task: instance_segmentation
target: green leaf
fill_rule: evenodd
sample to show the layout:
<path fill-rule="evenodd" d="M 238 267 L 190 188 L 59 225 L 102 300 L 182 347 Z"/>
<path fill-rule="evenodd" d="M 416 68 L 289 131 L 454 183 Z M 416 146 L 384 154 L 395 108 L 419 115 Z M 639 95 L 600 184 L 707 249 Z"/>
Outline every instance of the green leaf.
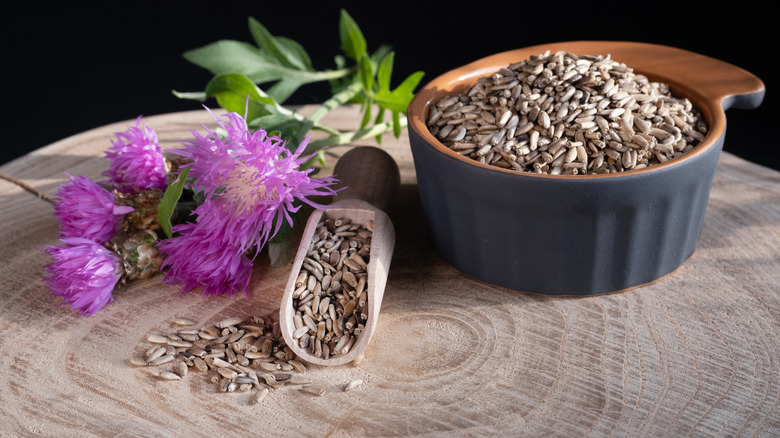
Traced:
<path fill-rule="evenodd" d="M 283 66 L 299 70 L 305 70 L 310 69 L 310 60 L 307 54 L 299 44 L 289 39 L 282 40 L 273 36 L 261 23 L 252 17 L 249 17 L 249 24 L 250 32 L 257 45 L 265 51 Z"/>
<path fill-rule="evenodd" d="M 354 73 L 342 77 L 329 80 L 332 95 L 333 94 L 337 94 L 349 85 L 349 84 L 354 83 Z M 337 69 L 341 70 L 346 68 L 346 59 L 341 55 L 335 55 L 334 58 L 334 63 Z"/>
<path fill-rule="evenodd" d="M 382 59 L 379 65 L 377 75 L 377 81 L 379 90 L 387 90 L 389 91 L 393 65 L 394 59 L 394 53 L 390 52 Z"/>
<path fill-rule="evenodd" d="M 393 128 L 394 134 L 396 138 L 400 137 L 401 132 L 402 128 L 400 121 L 400 112 L 393 112 L 392 114 L 393 124 Z"/>
<path fill-rule="evenodd" d="M 230 112 L 234 112 L 244 115 L 249 125 L 254 128 L 262 128 L 267 131 L 275 129 L 284 131 L 289 140 L 300 142 L 302 136 L 296 135 L 308 120 L 307 118 L 282 106 L 272 97 L 265 93 L 243 75 L 231 74 L 217 76 L 210 81 L 206 89 L 207 96 L 216 98 L 221 107 Z M 316 125 L 312 122 L 309 127 Z"/>
<path fill-rule="evenodd" d="M 204 102 L 208 99 L 205 93 L 201 91 L 199 92 L 180 92 L 172 89 L 172 93 L 177 97 L 181 99 L 189 100 L 193 100 L 201 102 Z"/>
<path fill-rule="evenodd" d="M 377 125 L 381 123 L 383 123 L 385 108 L 379 107 L 379 108 L 378 112 L 374 121 L 374 124 Z M 381 144 L 382 135 L 378 134 L 375 138 L 377 144 Z"/>
<path fill-rule="evenodd" d="M 281 219 L 280 216 L 275 216 L 272 222 L 271 229 L 274 229 L 278 220 L 282 221 L 279 231 L 267 242 L 266 247 L 271 261 L 271 265 L 276 267 L 286 265 L 295 254 L 296 248 L 291 244 L 290 239 L 292 231 L 300 223 L 297 212 L 289 214 L 293 224 L 288 223 L 286 219 Z M 302 203 L 297 199 L 293 201 L 293 206 L 298 206 Z"/>
<path fill-rule="evenodd" d="M 381 45 L 371 56 L 372 62 L 377 65 L 391 52 L 391 47 L 388 45 Z"/>
<path fill-rule="evenodd" d="M 293 63 L 301 65 L 303 70 L 313 71 L 314 69 L 310 57 L 302 45 L 295 41 L 284 37 L 276 37 L 277 41 L 290 58 L 294 60 Z"/>
<path fill-rule="evenodd" d="M 371 112 L 372 102 L 369 100 L 363 104 L 363 117 L 361 121 L 360 128 L 360 129 L 364 129 L 367 126 L 371 119 Z"/>
<path fill-rule="evenodd" d="M 358 62 L 359 70 L 359 78 L 362 84 L 365 91 L 369 93 L 373 90 L 374 82 L 374 70 L 371 62 L 368 56 L 364 55 L 359 58 Z"/>
<path fill-rule="evenodd" d="M 238 74 L 222 74 L 214 77 L 206 86 L 205 93 L 207 97 L 214 97 L 222 108 L 230 112 L 234 112 L 244 115 L 247 120 L 251 120 L 258 117 L 272 113 L 272 109 L 276 104 L 275 100 L 262 94 L 255 84 L 246 76 Z M 248 108 L 247 107 L 247 97 L 249 97 Z"/>
<path fill-rule="evenodd" d="M 301 86 L 308 83 L 320 81 L 337 79 L 350 74 L 350 70 L 322 71 L 314 71 L 310 69 L 311 62 L 303 49 L 298 43 L 287 39 L 270 37 L 273 42 L 272 46 L 281 51 L 279 56 L 293 64 L 292 66 L 284 65 L 265 50 L 258 49 L 250 44 L 228 40 L 224 40 L 184 53 L 185 58 L 217 75 L 230 74 L 238 74 L 246 76 L 254 83 L 259 84 L 279 81 L 270 93 L 279 102 L 283 102 Z"/>
<path fill-rule="evenodd" d="M 409 104 L 414 96 L 414 89 L 419 83 L 423 76 L 423 73 L 418 71 L 408 77 L 395 89 L 391 91 L 381 90 L 374 95 L 378 105 L 391 111 L 405 114 Z"/>
<path fill-rule="evenodd" d="M 323 167 L 327 166 L 324 150 L 317 150 L 308 160 L 302 164 L 301 168 L 308 169 L 314 167 L 318 164 Z M 314 173 L 313 171 L 310 175 L 311 176 L 316 173 L 316 169 Z"/>
<path fill-rule="evenodd" d="M 292 95 L 303 85 L 310 82 L 307 78 L 303 78 L 298 76 L 287 76 L 270 87 L 267 92 L 269 96 L 270 96 L 280 103 L 285 101 Z"/>
<path fill-rule="evenodd" d="M 268 115 L 262 116 L 248 120 L 248 125 L 252 128 L 262 128 L 270 134 L 271 131 L 282 131 L 286 128 L 302 124 L 302 122 L 291 119 L 289 116 L 280 114 L 270 114 Z"/>
<path fill-rule="evenodd" d="M 346 10 L 342 9 L 341 12 L 339 24 L 339 32 L 341 43 L 341 47 L 345 54 L 352 59 L 357 60 L 363 55 L 366 54 L 367 46 L 366 41 L 359 27 L 352 17 L 348 14 Z"/>
<path fill-rule="evenodd" d="M 267 132 L 269 136 L 276 135 L 287 142 L 287 148 L 294 151 L 302 141 L 296 134 L 304 122 L 292 119 L 288 116 L 274 114 L 260 117 L 247 122 L 250 128 L 259 129 L 263 129 Z"/>
<path fill-rule="evenodd" d="M 417 71 L 406 78 L 393 92 L 401 95 L 414 97 L 414 91 L 424 75 L 423 71 Z"/>
<path fill-rule="evenodd" d="M 286 72 L 275 60 L 251 44 L 230 40 L 221 40 L 203 47 L 185 52 L 183 55 L 186 60 L 207 70 L 216 75 L 221 74 L 236 73 L 246 75 L 257 83 L 263 83 L 278 80 L 284 77 Z"/>
<path fill-rule="evenodd" d="M 173 183 L 169 185 L 164 193 L 161 201 L 158 207 L 158 220 L 165 234 L 168 238 L 172 237 L 172 229 L 171 220 L 177 204 L 183 192 L 184 187 L 190 168 L 189 166 L 181 169 L 178 179 Z"/>
<path fill-rule="evenodd" d="M 257 20 L 250 19 L 250 26 L 253 35 L 261 47 L 260 49 L 249 44 L 228 40 L 224 40 L 185 53 L 185 58 L 217 75 L 239 74 L 247 77 L 255 84 L 277 82 L 268 89 L 268 94 L 278 102 L 284 102 L 300 87 L 308 83 L 327 80 L 334 80 L 350 74 L 349 70 L 325 71 L 314 71 L 311 67 L 311 60 L 301 45 L 290 39 L 273 37 Z"/>
<path fill-rule="evenodd" d="M 279 230 L 268 242 L 279 242 L 285 240 L 290 236 L 295 225 L 299 224 L 298 214 L 294 213 L 290 213 L 290 217 L 292 220 L 292 225 L 282 216 L 278 215 L 274 216 L 270 228 L 275 229 L 277 225 L 277 221 L 281 220 L 281 224 Z M 298 206 L 302 203 L 296 199 L 293 202 L 293 207 Z"/>
<path fill-rule="evenodd" d="M 289 239 L 283 239 L 280 241 L 269 241 L 266 246 L 270 260 L 270 265 L 273 267 L 281 267 L 286 265 L 295 254 L 293 247 Z"/>
<path fill-rule="evenodd" d="M 341 69 L 346 67 L 346 62 L 345 58 L 341 55 L 335 55 L 334 58 L 334 64 L 335 62 L 337 69 Z"/>

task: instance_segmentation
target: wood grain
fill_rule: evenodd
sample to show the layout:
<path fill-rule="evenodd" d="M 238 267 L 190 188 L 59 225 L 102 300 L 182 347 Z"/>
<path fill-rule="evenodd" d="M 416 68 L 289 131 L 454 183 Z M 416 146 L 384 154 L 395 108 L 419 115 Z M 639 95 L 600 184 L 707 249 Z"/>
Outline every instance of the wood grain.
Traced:
<path fill-rule="evenodd" d="M 248 394 L 222 394 L 197 371 L 178 382 L 159 381 L 153 368 L 131 368 L 126 359 L 145 350 L 147 334 L 168 330 L 174 317 L 187 316 L 205 324 L 227 316 L 276 315 L 290 267 L 271 267 L 263 256 L 256 265 L 250 296 L 204 298 L 196 292 L 179 296 L 175 287 L 161 285 L 158 278 L 134 283 L 115 294 L 116 300 L 91 317 L 83 317 L 48 294 L 40 279 L 49 257 L 40 249 L 57 241 L 57 224 L 50 204 L 0 179 L 0 370 L 0 436 L 394 436 L 780 436 L 780 174 L 724 153 L 719 164 L 698 249 L 680 269 L 654 284 L 620 293 L 582 298 L 540 296 L 497 288 L 464 276 L 438 258 L 426 238 L 410 151 L 405 136 L 398 140 L 386 138 L 382 145 L 394 157 L 402 173 L 399 194 L 387 210 L 398 234 L 377 328 L 359 366 L 311 367 L 305 373 L 328 391 L 318 398 L 289 386 L 271 393 L 262 405 L 248 405 Z M 114 132 L 125 130 L 132 120 L 84 132 L 4 165 L 0 169 L 51 195 L 67 173 L 96 177 L 108 166 L 102 156 Z M 169 148 L 211 119 L 204 110 L 145 118 Z M 336 110 L 328 121 L 345 128 L 358 123 L 356 108 Z M 352 379 L 363 379 L 365 384 L 345 394 L 340 388 Z M 334 161 L 348 146 L 330 149 Z"/>

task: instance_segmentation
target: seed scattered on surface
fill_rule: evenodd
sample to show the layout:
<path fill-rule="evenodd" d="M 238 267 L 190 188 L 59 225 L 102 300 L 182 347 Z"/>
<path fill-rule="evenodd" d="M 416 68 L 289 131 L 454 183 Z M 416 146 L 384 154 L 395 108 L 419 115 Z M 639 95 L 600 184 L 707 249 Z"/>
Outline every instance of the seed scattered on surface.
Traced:
<path fill-rule="evenodd" d="M 141 358 L 136 357 L 132 357 L 129 359 L 129 363 L 134 366 L 140 367 L 144 367 L 148 365 L 147 361 Z"/>
<path fill-rule="evenodd" d="M 173 346 L 173 347 L 188 348 L 194 346 L 191 342 L 179 340 L 169 340 L 167 344 Z"/>
<path fill-rule="evenodd" d="M 184 318 L 173 320 L 174 332 L 169 334 L 158 333 L 147 336 L 146 341 L 150 344 L 127 360 L 131 365 L 137 367 L 154 367 L 176 361 L 171 369 L 159 371 L 156 376 L 162 380 L 181 380 L 195 373 L 203 373 L 205 378 L 217 386 L 217 392 L 238 394 L 250 392 L 249 404 L 260 403 L 269 393 L 280 389 L 286 384 L 299 386 L 312 385 L 312 381 L 302 375 L 307 369 L 285 343 L 278 324 L 262 317 L 228 318 L 200 327 L 183 324 Z M 197 340 L 182 342 L 181 335 L 197 336 Z M 307 389 L 313 393 L 320 394 L 316 389 Z"/>
<path fill-rule="evenodd" d="M 288 360 L 288 363 L 291 365 L 294 370 L 301 373 L 306 371 L 306 367 L 300 362 L 296 360 Z"/>
<path fill-rule="evenodd" d="M 215 324 L 216 327 L 224 329 L 224 328 L 228 328 L 228 329 L 233 326 L 240 324 L 244 321 L 244 319 L 239 317 L 232 317 L 234 318 L 229 318 L 221 321 Z"/>
<path fill-rule="evenodd" d="M 263 381 L 264 379 L 266 385 L 270 386 L 273 389 L 277 389 L 281 388 L 284 384 L 284 382 L 281 382 L 277 381 L 273 374 L 264 374 L 263 377 Z"/>
<path fill-rule="evenodd" d="M 345 385 L 344 390 L 346 392 L 351 390 L 363 384 L 363 380 L 359 379 L 354 379 L 356 380 L 352 380 Z"/>
<path fill-rule="evenodd" d="M 160 378 L 166 380 L 181 380 L 182 376 L 173 372 L 167 371 L 162 371 L 158 374 Z"/>
<path fill-rule="evenodd" d="M 170 362 L 174 360 L 174 355 L 170 354 L 166 354 L 148 362 L 149 366 L 156 366 L 164 364 Z"/>
<path fill-rule="evenodd" d="M 170 340 L 168 337 L 157 334 L 152 334 L 148 336 L 147 340 L 152 343 L 159 344 L 167 344 Z"/>
<path fill-rule="evenodd" d="M 323 395 L 326 391 L 322 388 L 314 385 L 303 385 L 302 387 L 301 385 L 301 390 L 306 393 L 319 396 Z"/>
<path fill-rule="evenodd" d="M 290 379 L 286 381 L 288 383 L 294 385 L 307 385 L 312 383 L 312 381 L 308 378 L 301 376 L 297 375 L 293 375 Z"/>
<path fill-rule="evenodd" d="M 250 401 L 251 404 L 259 404 L 263 402 L 267 395 L 268 395 L 269 391 L 267 388 L 263 388 L 256 390 L 252 395 Z"/>
<path fill-rule="evenodd" d="M 237 372 L 231 369 L 227 368 L 217 368 L 217 372 L 223 377 L 230 380 L 234 380 L 238 376 Z"/>
<path fill-rule="evenodd" d="M 253 384 L 257 382 L 257 378 L 246 375 L 238 375 L 235 379 L 236 382 L 240 384 Z"/>
<path fill-rule="evenodd" d="M 176 365 L 176 372 L 180 377 L 184 378 L 188 374 L 188 370 L 189 368 L 186 363 L 184 361 L 180 362 Z"/>

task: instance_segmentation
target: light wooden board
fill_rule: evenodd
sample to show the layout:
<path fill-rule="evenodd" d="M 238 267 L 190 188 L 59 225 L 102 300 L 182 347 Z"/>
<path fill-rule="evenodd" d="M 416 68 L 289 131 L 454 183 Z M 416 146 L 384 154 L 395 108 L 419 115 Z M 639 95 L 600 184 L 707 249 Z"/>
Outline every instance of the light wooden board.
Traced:
<path fill-rule="evenodd" d="M 249 299 L 241 295 L 204 298 L 196 292 L 179 296 L 176 287 L 161 285 L 158 278 L 133 284 L 115 294 L 116 300 L 91 317 L 83 317 L 48 294 L 41 280 L 48 256 L 40 250 L 58 239 L 52 205 L 1 179 L 0 184 L 0 436 L 399 436 L 780 436 L 780 174 L 724 153 L 718 168 L 697 253 L 675 272 L 657 283 L 621 293 L 580 298 L 531 295 L 494 287 L 462 275 L 437 257 L 426 236 L 406 133 L 399 141 L 387 136 L 382 145 L 397 159 L 403 184 L 388 211 L 398 236 L 377 328 L 360 366 L 310 367 L 305 374 L 328 391 L 318 398 L 288 386 L 271 393 L 262 405 L 247 405 L 248 394 L 222 394 L 201 374 L 191 372 L 182 382 L 159 381 L 156 368 L 131 368 L 126 359 L 146 349 L 147 334 L 169 330 L 174 317 L 185 316 L 206 324 L 227 316 L 276 315 L 289 268 L 271 267 L 262 255 L 256 265 Z M 96 178 L 108 166 L 102 155 L 114 134 L 133 123 L 128 121 L 100 128 L 58 142 L 0 167 L 2 171 L 53 196 L 66 171 Z M 211 120 L 205 110 L 145 118 L 169 148 Z M 347 128 L 356 124 L 357 109 L 340 109 L 328 117 L 331 123 Z M 363 386 L 344 394 L 340 387 L 353 379 L 364 379 Z M 332 161 L 348 147 L 335 147 Z"/>

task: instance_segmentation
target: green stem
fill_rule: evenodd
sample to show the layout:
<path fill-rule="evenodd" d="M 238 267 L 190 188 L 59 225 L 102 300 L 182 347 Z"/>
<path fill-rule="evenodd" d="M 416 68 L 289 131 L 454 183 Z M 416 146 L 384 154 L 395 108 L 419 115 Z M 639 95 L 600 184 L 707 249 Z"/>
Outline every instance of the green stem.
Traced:
<path fill-rule="evenodd" d="M 298 137 L 301 138 L 311 129 L 316 128 L 326 132 L 332 135 L 338 135 L 339 131 L 318 123 L 320 119 L 326 115 L 330 111 L 347 102 L 360 92 L 362 86 L 359 81 L 350 85 L 343 90 L 337 93 L 320 105 L 309 117 L 305 119 L 303 124 L 298 132 Z"/>
<path fill-rule="evenodd" d="M 325 81 L 326 80 L 338 79 L 353 73 L 356 69 L 356 67 L 350 67 L 334 70 L 311 71 L 294 69 L 278 65 L 273 68 L 278 72 L 280 77 L 289 76 L 291 75 L 305 77 L 309 79 L 309 82 Z"/>
<path fill-rule="evenodd" d="M 287 116 L 297 121 L 303 122 L 303 127 L 298 132 L 299 138 L 303 136 L 310 130 L 317 130 L 325 132 L 331 135 L 337 135 L 341 133 L 336 129 L 320 123 L 311 123 L 310 119 L 296 112 L 277 104 L 275 107 L 280 114 Z"/>
<path fill-rule="evenodd" d="M 367 138 L 371 138 L 389 131 L 393 130 L 393 126 L 392 122 L 384 122 L 361 130 L 345 132 L 322 139 L 311 141 L 307 146 L 305 154 L 314 152 L 323 147 L 346 144 Z M 407 117 L 400 117 L 400 123 L 401 127 L 407 127 Z"/>
<path fill-rule="evenodd" d="M 329 126 L 320 124 L 314 124 L 311 129 L 313 130 L 317 130 L 325 132 L 330 135 L 340 135 L 341 131 L 338 130 Z M 300 131 L 299 134 L 301 133 Z"/>
<path fill-rule="evenodd" d="M 309 118 L 312 122 L 317 122 L 330 111 L 341 105 L 346 103 L 360 92 L 362 88 L 362 83 L 357 82 L 350 85 L 343 90 L 335 94 L 316 109 Z"/>

